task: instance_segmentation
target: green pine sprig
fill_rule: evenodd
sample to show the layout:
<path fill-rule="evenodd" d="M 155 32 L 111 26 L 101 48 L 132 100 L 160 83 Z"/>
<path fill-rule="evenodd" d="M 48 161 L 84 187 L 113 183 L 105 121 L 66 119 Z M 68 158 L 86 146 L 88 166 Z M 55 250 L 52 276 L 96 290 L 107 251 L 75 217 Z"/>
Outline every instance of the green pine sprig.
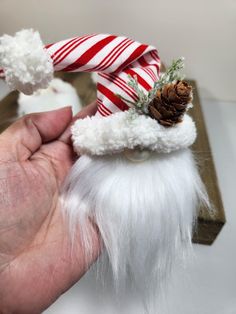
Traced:
<path fill-rule="evenodd" d="M 156 82 L 154 84 L 153 88 L 146 94 L 143 90 L 139 88 L 137 77 L 138 76 L 133 76 L 129 75 L 129 80 L 127 84 L 132 88 L 134 89 L 138 96 L 138 100 L 137 102 L 133 102 L 126 99 L 122 96 L 118 94 L 117 95 L 117 96 L 125 101 L 131 108 L 135 108 L 138 113 L 143 114 L 148 114 L 148 106 L 155 96 L 158 90 L 162 89 L 164 85 L 172 83 L 178 80 L 182 80 L 183 78 L 184 77 L 180 75 L 180 71 L 184 68 L 184 58 L 180 58 L 178 59 L 173 61 L 171 65 L 167 70 L 166 72 L 161 75 L 160 79 Z"/>

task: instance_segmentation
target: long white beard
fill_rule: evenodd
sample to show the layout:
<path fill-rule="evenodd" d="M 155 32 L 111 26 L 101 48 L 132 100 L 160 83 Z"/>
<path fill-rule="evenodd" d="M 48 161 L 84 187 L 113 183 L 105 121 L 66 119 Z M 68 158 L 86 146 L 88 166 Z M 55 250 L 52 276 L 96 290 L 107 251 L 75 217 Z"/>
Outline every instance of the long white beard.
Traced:
<path fill-rule="evenodd" d="M 192 153 L 188 148 L 167 154 L 152 154 L 149 159 L 140 163 L 134 163 L 130 161 L 122 154 L 103 157 L 89 157 L 84 155 L 77 160 L 66 181 L 62 197 L 69 220 L 69 229 L 73 240 L 76 230 L 80 230 L 82 237 L 85 251 L 87 255 L 91 254 L 91 247 L 92 243 L 89 232 L 86 228 L 88 217 L 94 221 L 98 226 L 105 249 L 111 264 L 115 282 L 117 288 L 123 289 L 128 278 L 132 280 L 134 286 L 144 297 L 147 303 L 155 299 L 157 293 L 164 289 L 174 263 L 185 256 L 191 246 L 192 231 L 194 224 L 198 207 L 203 202 L 208 204 L 208 198 L 198 172 Z"/>

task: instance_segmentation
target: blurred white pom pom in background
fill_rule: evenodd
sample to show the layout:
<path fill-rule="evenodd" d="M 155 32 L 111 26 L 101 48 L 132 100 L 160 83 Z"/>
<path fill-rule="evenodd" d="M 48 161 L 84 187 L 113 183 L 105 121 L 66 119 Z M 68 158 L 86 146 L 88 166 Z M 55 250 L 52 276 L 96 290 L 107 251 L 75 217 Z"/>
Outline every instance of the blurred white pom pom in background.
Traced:
<path fill-rule="evenodd" d="M 22 93 L 19 94 L 18 103 L 19 107 L 18 108 L 18 115 L 21 116 L 27 113 L 48 111 L 61 108 L 67 106 L 72 106 L 73 115 L 80 111 L 82 107 L 80 99 L 77 93 L 75 88 L 70 84 L 58 78 L 54 78 L 50 83 L 49 87 L 46 89 L 42 89 L 38 91 L 31 95 L 26 95 Z"/>

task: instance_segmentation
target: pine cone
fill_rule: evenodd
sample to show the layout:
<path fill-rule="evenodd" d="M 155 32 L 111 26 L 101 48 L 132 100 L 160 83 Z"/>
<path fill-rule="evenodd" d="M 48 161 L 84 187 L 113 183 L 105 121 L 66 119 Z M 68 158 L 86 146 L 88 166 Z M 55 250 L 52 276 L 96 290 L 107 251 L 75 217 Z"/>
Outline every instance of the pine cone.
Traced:
<path fill-rule="evenodd" d="M 187 82 L 183 81 L 176 81 L 178 82 L 165 85 L 162 89 L 157 91 L 155 98 L 151 101 L 148 107 L 149 113 L 150 116 L 158 121 L 162 125 L 168 127 L 172 126 L 177 123 L 181 122 L 184 114 L 186 111 L 188 105 L 192 99 L 192 88 Z"/>

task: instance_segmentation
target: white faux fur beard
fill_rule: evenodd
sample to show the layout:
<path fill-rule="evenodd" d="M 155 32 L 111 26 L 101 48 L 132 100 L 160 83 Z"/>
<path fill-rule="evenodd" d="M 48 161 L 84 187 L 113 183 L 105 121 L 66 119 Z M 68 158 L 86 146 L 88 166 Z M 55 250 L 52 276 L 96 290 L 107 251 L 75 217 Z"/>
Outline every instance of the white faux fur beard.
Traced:
<path fill-rule="evenodd" d="M 80 230 L 82 237 L 85 251 L 88 256 L 91 252 L 91 242 L 90 234 L 86 228 L 88 217 L 92 219 L 98 226 L 105 249 L 108 254 L 114 277 L 116 287 L 123 289 L 129 274 L 136 289 L 144 296 L 147 308 L 153 303 L 158 293 L 162 291 L 171 272 L 172 266 L 179 258 L 183 259 L 191 244 L 192 232 L 198 207 L 203 202 L 208 204 L 208 198 L 198 172 L 192 153 L 188 148 L 166 154 L 152 153 L 149 159 L 139 163 L 131 162 L 122 154 L 98 157 L 84 155 L 79 158 L 73 167 L 67 179 L 62 196 L 68 217 L 71 235 L 73 240 L 76 230 Z"/>

